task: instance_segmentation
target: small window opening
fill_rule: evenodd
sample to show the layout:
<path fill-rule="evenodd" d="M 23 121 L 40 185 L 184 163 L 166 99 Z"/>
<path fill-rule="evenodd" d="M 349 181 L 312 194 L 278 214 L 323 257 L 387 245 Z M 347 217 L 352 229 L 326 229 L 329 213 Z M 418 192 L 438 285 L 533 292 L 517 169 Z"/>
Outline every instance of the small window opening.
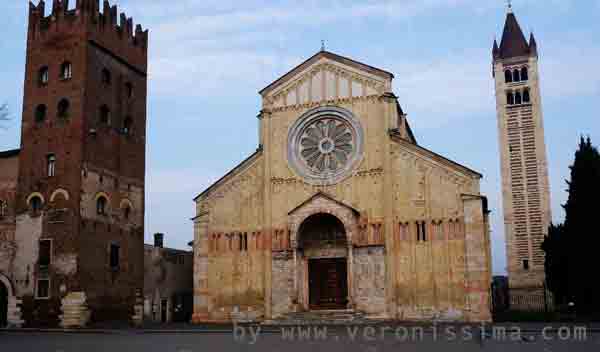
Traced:
<path fill-rule="evenodd" d="M 54 154 L 49 154 L 47 157 L 47 171 L 48 177 L 54 177 L 56 173 L 56 158 Z"/>
<path fill-rule="evenodd" d="M 46 105 L 40 104 L 42 105 L 38 105 L 35 112 L 35 119 L 36 123 L 41 123 L 45 121 L 47 112 L 47 108 Z"/>
<path fill-rule="evenodd" d="M 71 79 L 72 77 L 72 64 L 69 62 L 65 62 L 61 65 L 60 78 L 64 80 Z"/>
<path fill-rule="evenodd" d="M 57 112 L 58 110 L 58 117 L 61 118 L 68 118 L 69 116 L 69 112 L 70 104 L 68 100 L 67 99 L 63 99 L 59 102 Z"/>
<path fill-rule="evenodd" d="M 106 215 L 107 199 L 104 197 L 102 196 L 97 199 L 97 214 L 100 215 Z"/>
<path fill-rule="evenodd" d="M 520 92 L 516 92 L 515 95 L 515 104 L 518 105 L 522 104 L 522 96 Z"/>
<path fill-rule="evenodd" d="M 128 82 L 125 85 L 125 91 L 127 98 L 132 98 L 134 94 L 134 91 L 132 83 Z"/>
<path fill-rule="evenodd" d="M 523 81 L 527 81 L 528 79 L 528 71 L 527 67 L 523 67 L 521 70 L 521 80 Z"/>
<path fill-rule="evenodd" d="M 525 89 L 523 93 L 523 103 L 530 103 L 531 100 L 530 93 L 529 89 Z"/>
<path fill-rule="evenodd" d="M 513 93 L 512 92 L 508 92 L 507 95 L 507 104 L 510 105 L 514 105 L 515 101 L 515 98 Z"/>
<path fill-rule="evenodd" d="M 521 81 L 520 76 L 520 71 L 517 69 L 516 68 L 513 72 L 513 82 L 519 82 Z"/>
<path fill-rule="evenodd" d="M 132 133 L 133 121 L 134 120 L 130 117 L 132 116 L 127 116 L 124 121 L 123 124 L 123 134 L 128 135 Z"/>
<path fill-rule="evenodd" d="M 510 70 L 506 70 L 505 73 L 505 82 L 508 83 L 512 83 L 513 81 L 512 76 L 512 72 Z"/>
<path fill-rule="evenodd" d="M 528 270 L 530 269 L 529 260 L 523 260 L 523 268 L 524 270 Z"/>
<path fill-rule="evenodd" d="M 35 196 L 30 199 L 30 210 L 34 213 L 41 211 L 42 207 L 42 201 L 40 197 L 39 196 Z"/>
<path fill-rule="evenodd" d="M 44 86 L 48 84 L 49 78 L 49 70 L 47 66 L 43 66 L 39 71 L 38 76 L 38 82 L 40 86 Z"/>

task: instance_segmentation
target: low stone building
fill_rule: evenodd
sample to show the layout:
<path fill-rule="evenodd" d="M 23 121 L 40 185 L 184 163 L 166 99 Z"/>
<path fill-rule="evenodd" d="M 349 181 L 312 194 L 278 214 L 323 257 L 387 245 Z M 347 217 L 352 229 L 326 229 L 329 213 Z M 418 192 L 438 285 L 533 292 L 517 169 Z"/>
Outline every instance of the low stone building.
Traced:
<path fill-rule="evenodd" d="M 144 255 L 144 320 L 148 322 L 190 322 L 192 313 L 193 273 L 193 252 L 169 248 L 164 248 L 164 234 L 154 234 L 154 245 L 145 244 Z"/>

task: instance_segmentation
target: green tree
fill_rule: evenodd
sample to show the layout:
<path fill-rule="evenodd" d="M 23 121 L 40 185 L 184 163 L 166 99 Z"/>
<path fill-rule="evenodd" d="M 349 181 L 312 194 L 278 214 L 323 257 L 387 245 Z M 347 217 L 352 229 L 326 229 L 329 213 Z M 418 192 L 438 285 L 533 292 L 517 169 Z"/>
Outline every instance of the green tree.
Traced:
<path fill-rule="evenodd" d="M 570 181 L 567 181 L 568 189 L 568 200 L 563 206 L 566 213 L 564 225 L 550 228 L 550 234 L 544 243 L 543 248 L 546 252 L 546 272 L 549 286 L 559 301 L 567 299 L 575 301 L 577 311 L 585 313 L 600 313 L 600 281 L 595 273 L 598 267 L 598 252 L 600 248 L 600 233 L 596 216 L 600 216 L 600 208 L 598 204 L 600 197 L 600 154 L 589 138 L 582 138 L 575 154 L 575 160 L 571 168 Z"/>

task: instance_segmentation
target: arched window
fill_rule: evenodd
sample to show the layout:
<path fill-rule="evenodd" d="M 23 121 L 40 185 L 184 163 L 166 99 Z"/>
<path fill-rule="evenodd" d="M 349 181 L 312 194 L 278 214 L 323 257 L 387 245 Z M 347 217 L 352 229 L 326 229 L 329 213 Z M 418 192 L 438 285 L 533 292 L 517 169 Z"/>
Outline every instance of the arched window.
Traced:
<path fill-rule="evenodd" d="M 521 81 L 520 76 L 520 71 L 517 69 L 516 68 L 513 72 L 513 82 L 519 82 Z"/>
<path fill-rule="evenodd" d="M 106 85 L 110 85 L 112 81 L 112 79 L 110 71 L 108 69 L 104 68 L 102 71 L 101 75 L 102 83 Z"/>
<path fill-rule="evenodd" d="M 132 132 L 133 124 L 133 120 L 131 116 L 127 116 L 124 120 L 123 125 L 123 134 L 128 135 L 130 135 Z"/>
<path fill-rule="evenodd" d="M 99 122 L 102 124 L 106 125 L 110 125 L 111 123 L 111 114 L 110 110 L 107 105 L 103 105 L 100 107 L 99 116 Z"/>
<path fill-rule="evenodd" d="M 29 203 L 30 210 L 34 213 L 41 211 L 42 207 L 42 199 L 38 196 L 37 195 L 30 198 Z"/>
<path fill-rule="evenodd" d="M 69 101 L 67 99 L 63 99 L 58 103 L 57 112 L 59 114 L 57 114 L 59 118 L 68 118 L 70 105 Z"/>
<path fill-rule="evenodd" d="M 510 105 L 514 105 L 515 101 L 514 94 L 512 92 L 508 92 L 507 95 L 507 104 Z"/>
<path fill-rule="evenodd" d="M 61 66 L 60 74 L 60 78 L 64 80 L 71 79 L 72 77 L 72 65 L 70 62 L 66 61 Z"/>
<path fill-rule="evenodd" d="M 513 81 L 512 76 L 512 72 L 510 70 L 506 70 L 505 73 L 505 82 L 508 83 L 512 83 Z"/>
<path fill-rule="evenodd" d="M 35 112 L 35 122 L 37 123 L 41 123 L 45 121 L 47 112 L 47 108 L 46 105 L 41 104 L 37 106 Z"/>
<path fill-rule="evenodd" d="M 523 93 L 523 98 L 522 96 L 523 102 L 524 103 L 530 103 L 531 99 L 530 97 L 530 93 L 529 89 L 525 89 Z"/>
<path fill-rule="evenodd" d="M 103 196 L 99 196 L 96 202 L 96 206 L 97 214 L 100 215 L 106 215 L 107 205 L 107 199 Z"/>
<path fill-rule="evenodd" d="M 515 104 L 518 105 L 522 104 L 522 96 L 520 92 L 516 92 L 515 95 Z"/>
<path fill-rule="evenodd" d="M 134 91 L 132 83 L 128 82 L 125 85 L 125 93 L 127 97 L 128 98 L 132 98 L 134 93 Z"/>
<path fill-rule="evenodd" d="M 49 70 L 47 66 L 41 67 L 38 73 L 38 82 L 40 86 L 44 86 L 48 84 L 49 78 Z"/>
<path fill-rule="evenodd" d="M 521 70 L 521 80 L 523 81 L 527 81 L 528 79 L 528 69 L 527 67 L 523 67 Z"/>

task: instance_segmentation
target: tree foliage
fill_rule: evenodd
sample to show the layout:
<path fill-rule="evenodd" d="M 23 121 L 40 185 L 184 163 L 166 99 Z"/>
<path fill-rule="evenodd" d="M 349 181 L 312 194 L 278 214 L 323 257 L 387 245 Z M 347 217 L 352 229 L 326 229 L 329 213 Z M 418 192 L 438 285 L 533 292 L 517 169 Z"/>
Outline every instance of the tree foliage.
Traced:
<path fill-rule="evenodd" d="M 590 138 L 581 138 L 579 147 L 575 154 L 575 160 L 571 168 L 570 181 L 567 181 L 569 197 L 564 207 L 566 214 L 564 225 L 551 226 L 549 234 L 542 247 L 546 253 L 546 260 L 545 267 L 548 286 L 554 294 L 558 302 L 574 301 L 578 310 L 589 313 L 600 313 L 600 280 L 596 279 L 595 271 L 598 267 L 598 252 L 600 248 L 600 233 L 595 216 L 600 216 L 600 208 L 597 203 L 600 199 L 600 155 L 597 149 L 592 144 Z"/>

